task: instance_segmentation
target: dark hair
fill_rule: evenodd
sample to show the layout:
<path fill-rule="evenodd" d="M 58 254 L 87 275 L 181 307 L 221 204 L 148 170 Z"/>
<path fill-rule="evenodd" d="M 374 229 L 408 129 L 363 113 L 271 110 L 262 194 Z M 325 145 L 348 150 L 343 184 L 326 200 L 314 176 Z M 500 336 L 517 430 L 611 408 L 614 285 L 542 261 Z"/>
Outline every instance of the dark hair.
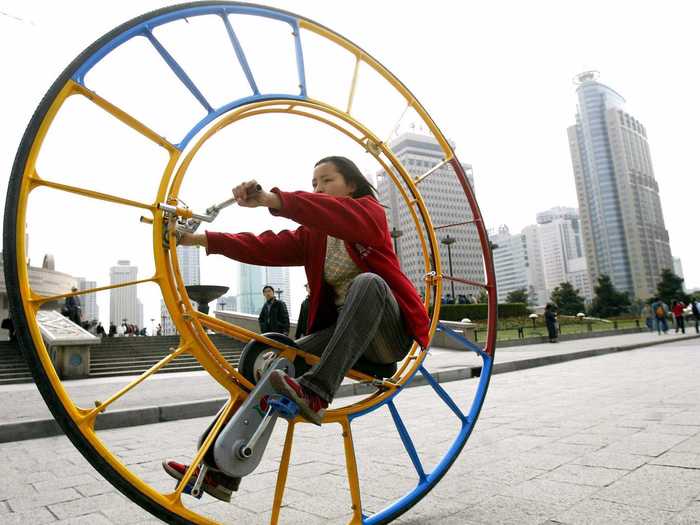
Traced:
<path fill-rule="evenodd" d="M 376 200 L 376 190 L 372 184 L 367 180 L 353 161 L 345 157 L 339 156 L 331 156 L 322 158 L 313 166 L 316 167 L 325 163 L 331 163 L 342 176 L 346 184 L 354 184 L 356 188 L 351 197 L 356 198 L 366 196 L 370 196 Z"/>
<path fill-rule="evenodd" d="M 265 291 L 265 290 L 269 288 L 274 294 L 274 289 L 273 287 L 269 285 L 265 285 L 262 290 L 263 294 Z"/>

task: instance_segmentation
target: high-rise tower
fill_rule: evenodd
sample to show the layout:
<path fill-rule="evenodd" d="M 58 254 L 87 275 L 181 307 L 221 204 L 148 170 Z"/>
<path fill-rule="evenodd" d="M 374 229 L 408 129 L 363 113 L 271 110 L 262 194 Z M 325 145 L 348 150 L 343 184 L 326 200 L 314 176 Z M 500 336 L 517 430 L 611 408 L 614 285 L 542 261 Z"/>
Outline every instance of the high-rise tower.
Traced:
<path fill-rule="evenodd" d="M 389 227 L 394 233 L 397 252 L 403 271 L 422 294 L 424 289 L 425 267 L 419 239 L 412 219 L 397 189 L 389 177 L 382 170 L 377 177 L 378 195 L 381 203 L 388 207 L 387 212 Z M 443 166 L 421 182 L 420 191 L 435 225 L 461 223 L 473 219 L 462 188 L 451 167 Z M 460 226 L 439 231 L 440 251 L 444 273 L 449 273 L 449 258 L 451 257 L 454 276 L 480 282 L 485 282 L 481 249 L 476 228 L 468 226 Z M 407 131 L 395 139 L 388 145 L 413 177 L 421 176 L 443 160 L 442 148 L 433 137 Z M 479 295 L 481 288 L 454 282 L 455 295 Z M 474 184 L 471 165 L 462 165 L 473 188 Z M 442 243 L 448 235 L 455 240 L 453 244 Z M 443 294 L 451 290 L 450 284 L 445 280 Z"/>
<path fill-rule="evenodd" d="M 576 77 L 578 101 L 576 124 L 568 128 L 568 136 L 581 218 L 585 252 L 592 285 L 602 273 L 610 276 L 616 288 L 639 298 L 646 298 L 654 293 L 661 271 L 666 268 L 673 268 L 668 233 L 665 228 L 658 187 L 653 170 L 645 127 L 625 110 L 625 99 L 611 88 L 599 82 L 597 72 L 585 72 Z"/>

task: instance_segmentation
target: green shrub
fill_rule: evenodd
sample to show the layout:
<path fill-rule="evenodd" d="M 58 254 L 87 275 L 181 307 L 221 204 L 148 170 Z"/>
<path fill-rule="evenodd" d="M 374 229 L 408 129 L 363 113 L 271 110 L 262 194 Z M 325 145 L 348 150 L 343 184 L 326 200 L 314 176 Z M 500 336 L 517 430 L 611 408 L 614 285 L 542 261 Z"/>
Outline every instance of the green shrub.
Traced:
<path fill-rule="evenodd" d="M 475 321 L 487 319 L 487 304 L 447 304 L 441 305 L 440 314 L 440 319 L 450 321 L 460 321 L 465 318 Z M 529 312 L 526 303 L 507 303 L 498 305 L 498 315 L 499 319 L 528 316 Z"/>

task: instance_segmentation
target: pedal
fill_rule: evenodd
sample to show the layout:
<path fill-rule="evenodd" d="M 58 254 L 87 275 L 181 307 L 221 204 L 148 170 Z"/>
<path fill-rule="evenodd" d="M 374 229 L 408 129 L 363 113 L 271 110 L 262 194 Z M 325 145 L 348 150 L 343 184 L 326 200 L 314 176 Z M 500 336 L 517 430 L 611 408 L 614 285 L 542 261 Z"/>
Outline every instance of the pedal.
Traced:
<path fill-rule="evenodd" d="M 284 358 L 278 358 L 271 364 L 253 390 L 215 440 L 213 448 L 216 467 L 230 477 L 244 477 L 253 471 L 260 462 L 278 417 L 289 419 L 298 414 L 298 407 L 290 400 L 275 391 L 269 380 L 273 370 L 282 370 L 291 375 L 295 372 L 293 364 Z"/>
<path fill-rule="evenodd" d="M 202 487 L 208 468 L 206 465 L 202 464 L 199 469 L 198 475 L 194 481 L 190 480 L 186 485 L 183 490 L 183 492 L 196 498 L 201 499 L 203 492 Z"/>

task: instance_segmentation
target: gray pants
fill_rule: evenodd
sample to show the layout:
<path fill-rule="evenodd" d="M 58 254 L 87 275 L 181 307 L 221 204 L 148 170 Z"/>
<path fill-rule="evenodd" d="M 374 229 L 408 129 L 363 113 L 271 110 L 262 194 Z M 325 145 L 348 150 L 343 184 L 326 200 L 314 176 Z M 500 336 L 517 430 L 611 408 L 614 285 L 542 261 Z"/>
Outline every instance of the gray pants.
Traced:
<path fill-rule="evenodd" d="M 321 360 L 299 379 L 300 384 L 318 395 L 327 402 L 331 402 L 335 393 L 341 384 L 347 372 L 361 356 L 370 361 L 381 364 L 393 363 L 403 359 L 410 350 L 413 341 L 406 331 L 398 304 L 386 282 L 374 273 L 363 273 L 354 278 L 349 288 L 345 303 L 339 312 L 339 316 L 335 325 L 308 335 L 296 341 L 302 350 L 321 357 Z"/>

